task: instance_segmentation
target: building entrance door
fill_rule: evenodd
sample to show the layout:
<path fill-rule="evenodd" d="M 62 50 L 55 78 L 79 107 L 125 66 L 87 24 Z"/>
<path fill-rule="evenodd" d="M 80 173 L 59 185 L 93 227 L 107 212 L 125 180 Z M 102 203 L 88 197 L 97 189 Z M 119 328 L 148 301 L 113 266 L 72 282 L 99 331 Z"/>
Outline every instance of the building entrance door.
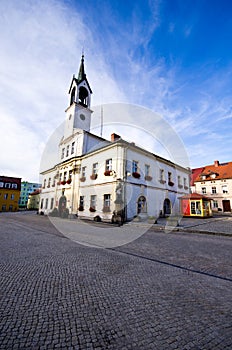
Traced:
<path fill-rule="evenodd" d="M 222 201 L 223 207 L 223 211 L 226 212 L 230 212 L 231 211 L 230 200 L 224 200 Z"/>

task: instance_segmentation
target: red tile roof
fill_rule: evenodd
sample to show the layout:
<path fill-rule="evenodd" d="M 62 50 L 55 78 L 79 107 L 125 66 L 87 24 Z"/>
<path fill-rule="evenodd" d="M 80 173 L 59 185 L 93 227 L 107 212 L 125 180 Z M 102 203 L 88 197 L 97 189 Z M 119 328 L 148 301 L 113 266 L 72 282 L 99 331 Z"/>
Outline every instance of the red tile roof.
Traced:
<path fill-rule="evenodd" d="M 227 179 L 232 178 L 232 162 L 222 163 L 221 164 L 217 161 L 215 161 L 214 164 L 205 166 L 205 167 L 194 169 L 192 169 L 192 181 L 194 185 L 194 182 L 208 181 L 213 179 L 217 180 L 220 179 Z M 202 179 L 201 175 L 205 175 L 207 177 L 204 179 Z M 216 178 L 211 178 L 213 177 L 209 176 L 213 174 L 217 175 L 214 177 Z"/>
<path fill-rule="evenodd" d="M 190 193 L 192 194 L 188 194 L 181 197 L 179 198 L 183 200 L 184 199 L 199 199 L 197 200 L 202 199 L 211 200 L 211 198 L 209 198 L 201 194 L 197 193 Z"/>

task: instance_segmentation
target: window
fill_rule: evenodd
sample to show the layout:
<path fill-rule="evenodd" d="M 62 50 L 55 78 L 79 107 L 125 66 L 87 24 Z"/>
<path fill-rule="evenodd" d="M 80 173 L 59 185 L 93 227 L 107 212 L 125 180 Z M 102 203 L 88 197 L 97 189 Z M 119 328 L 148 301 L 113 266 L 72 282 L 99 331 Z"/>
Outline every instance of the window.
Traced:
<path fill-rule="evenodd" d="M 91 195 L 90 198 L 90 208 L 95 209 L 96 207 L 96 195 Z"/>
<path fill-rule="evenodd" d="M 110 209 L 111 195 L 109 194 L 104 194 L 104 204 L 103 211 L 107 211 L 106 212 L 110 211 Z"/>
<path fill-rule="evenodd" d="M 228 193 L 228 189 L 227 185 L 222 185 L 222 193 Z"/>
<path fill-rule="evenodd" d="M 84 196 L 80 196 L 79 203 L 79 210 L 84 210 Z"/>
<path fill-rule="evenodd" d="M 112 159 L 108 159 L 106 160 L 105 169 L 107 171 L 111 171 L 112 169 Z"/>
<path fill-rule="evenodd" d="M 0 182 L 0 188 L 3 188 L 4 186 L 4 182 Z"/>
<path fill-rule="evenodd" d="M 145 176 L 149 176 L 150 174 L 150 165 L 145 164 Z"/>
<path fill-rule="evenodd" d="M 4 194 L 4 199 L 6 200 L 8 198 L 8 194 Z"/>
<path fill-rule="evenodd" d="M 216 194 L 217 192 L 216 187 L 212 187 L 212 194 Z"/>
<path fill-rule="evenodd" d="M 44 199 L 42 197 L 41 202 L 40 208 L 43 209 L 43 207 Z"/>
<path fill-rule="evenodd" d="M 65 148 L 62 148 L 61 159 L 63 159 L 65 154 Z"/>
<path fill-rule="evenodd" d="M 69 155 L 69 145 L 67 145 L 66 152 L 66 157 L 70 156 Z"/>
<path fill-rule="evenodd" d="M 191 214 L 196 215 L 200 215 L 201 213 L 201 205 L 200 201 L 191 201 Z"/>
<path fill-rule="evenodd" d="M 164 176 L 164 170 L 162 169 L 160 169 L 160 180 L 161 182 L 165 181 Z"/>
<path fill-rule="evenodd" d="M 11 194 L 11 200 L 14 200 L 15 196 L 14 194 Z"/>
<path fill-rule="evenodd" d="M 202 187 L 201 190 L 202 194 L 206 194 L 206 187 Z"/>
<path fill-rule="evenodd" d="M 17 184 L 12 184 L 12 189 L 17 189 Z"/>
<path fill-rule="evenodd" d="M 9 205 L 9 211 L 13 211 L 13 205 Z"/>
<path fill-rule="evenodd" d="M 170 172 L 168 172 L 168 182 L 171 182 L 172 180 L 172 173 Z"/>
<path fill-rule="evenodd" d="M 188 188 L 187 184 L 187 180 L 188 179 L 184 178 L 184 188 L 187 189 Z"/>
<path fill-rule="evenodd" d="M 218 201 L 217 200 L 213 200 L 213 208 L 216 209 L 218 208 Z"/>
<path fill-rule="evenodd" d="M 132 173 L 137 173 L 138 171 L 138 161 L 133 161 L 132 164 Z"/>
<path fill-rule="evenodd" d="M 49 208 L 48 207 L 48 198 L 46 198 L 45 205 L 45 209 Z"/>
<path fill-rule="evenodd" d="M 98 163 L 94 163 L 93 166 L 92 172 L 93 174 L 97 174 L 98 170 Z"/>
<path fill-rule="evenodd" d="M 2 205 L 2 211 L 6 211 L 6 205 Z"/>
<path fill-rule="evenodd" d="M 178 186 L 181 186 L 181 176 L 178 176 Z"/>
<path fill-rule="evenodd" d="M 62 173 L 59 173 L 59 182 L 63 181 L 62 180 Z"/>
<path fill-rule="evenodd" d="M 48 186 L 46 187 L 50 187 L 51 185 L 51 178 L 49 178 L 48 181 Z"/>
<path fill-rule="evenodd" d="M 45 189 L 46 185 L 46 179 L 44 179 L 44 186 L 43 186 Z"/>
<path fill-rule="evenodd" d="M 53 209 L 54 202 L 54 198 L 51 198 L 50 209 Z"/>
<path fill-rule="evenodd" d="M 82 167 L 82 177 L 86 177 L 86 167 Z"/>
<path fill-rule="evenodd" d="M 70 170 L 69 173 L 69 178 L 71 181 L 72 177 L 72 170 Z"/>
<path fill-rule="evenodd" d="M 67 179 L 67 170 L 66 172 L 65 170 L 64 175 L 63 181 L 66 181 Z"/>
<path fill-rule="evenodd" d="M 5 183 L 5 188 L 11 188 L 11 183 Z"/>
<path fill-rule="evenodd" d="M 75 142 L 72 142 L 71 149 L 71 154 L 73 154 L 75 149 Z"/>

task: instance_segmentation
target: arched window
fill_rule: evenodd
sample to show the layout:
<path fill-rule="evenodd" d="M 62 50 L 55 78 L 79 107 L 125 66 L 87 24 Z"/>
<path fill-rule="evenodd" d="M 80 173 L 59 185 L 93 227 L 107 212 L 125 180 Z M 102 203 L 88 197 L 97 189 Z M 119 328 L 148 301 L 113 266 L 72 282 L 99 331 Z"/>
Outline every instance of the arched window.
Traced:
<path fill-rule="evenodd" d="M 143 213 L 147 213 L 147 205 L 146 198 L 144 196 L 140 196 L 137 203 L 137 212 L 138 214 Z"/>
<path fill-rule="evenodd" d="M 71 106 L 72 104 L 75 100 L 75 97 L 76 87 L 73 87 L 71 94 L 70 103 Z"/>
<path fill-rule="evenodd" d="M 81 86 L 79 90 L 79 103 L 84 106 L 88 106 L 88 92 L 86 88 L 82 86 Z"/>

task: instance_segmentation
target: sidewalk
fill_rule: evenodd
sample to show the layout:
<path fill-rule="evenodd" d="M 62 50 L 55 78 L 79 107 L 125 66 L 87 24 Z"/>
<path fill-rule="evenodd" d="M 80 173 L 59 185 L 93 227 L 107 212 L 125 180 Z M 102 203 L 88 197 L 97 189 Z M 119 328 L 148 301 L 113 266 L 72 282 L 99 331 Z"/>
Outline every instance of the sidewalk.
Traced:
<path fill-rule="evenodd" d="M 157 223 L 152 226 L 161 229 L 168 228 L 172 228 L 176 230 L 183 231 L 195 232 L 204 233 L 224 235 L 232 236 L 232 216 L 230 215 L 227 216 L 223 215 L 219 216 L 219 215 L 209 218 L 181 218 L 179 225 L 172 227 L 168 222 L 168 218 L 158 218 Z"/>

